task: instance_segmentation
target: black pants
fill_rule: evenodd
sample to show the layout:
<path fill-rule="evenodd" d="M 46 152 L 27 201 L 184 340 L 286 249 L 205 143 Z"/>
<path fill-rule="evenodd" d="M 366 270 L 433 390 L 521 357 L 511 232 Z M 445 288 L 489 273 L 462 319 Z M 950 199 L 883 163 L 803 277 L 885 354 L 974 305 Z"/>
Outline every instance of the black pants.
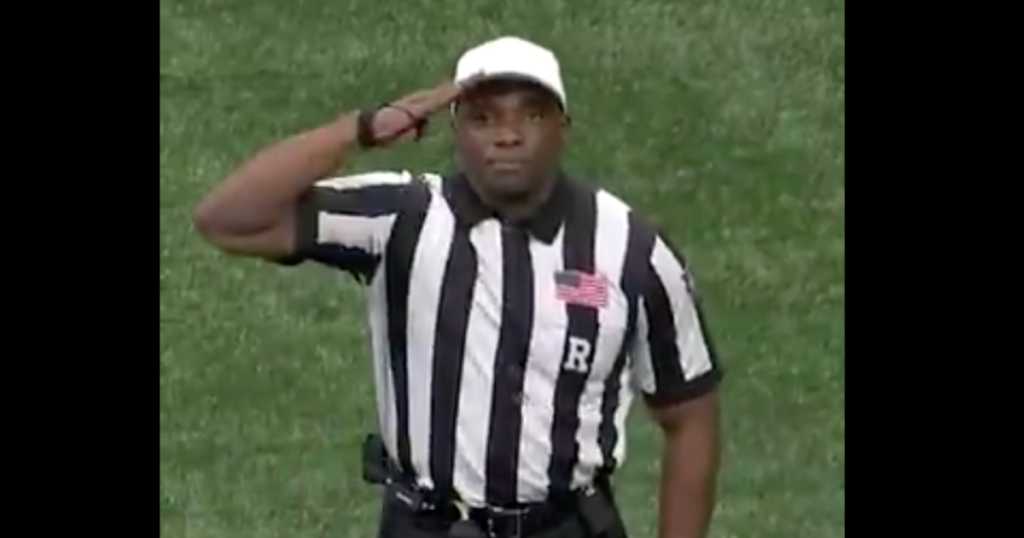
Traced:
<path fill-rule="evenodd" d="M 385 501 L 382 513 L 382 519 L 378 538 L 447 538 L 448 534 L 446 529 L 433 529 L 417 520 L 417 516 L 398 506 Z M 627 538 L 627 534 L 621 518 L 615 507 L 615 524 L 607 531 L 599 535 L 593 535 L 583 530 L 583 526 L 574 519 L 569 520 L 565 524 L 538 535 L 523 536 L 518 538 Z"/>

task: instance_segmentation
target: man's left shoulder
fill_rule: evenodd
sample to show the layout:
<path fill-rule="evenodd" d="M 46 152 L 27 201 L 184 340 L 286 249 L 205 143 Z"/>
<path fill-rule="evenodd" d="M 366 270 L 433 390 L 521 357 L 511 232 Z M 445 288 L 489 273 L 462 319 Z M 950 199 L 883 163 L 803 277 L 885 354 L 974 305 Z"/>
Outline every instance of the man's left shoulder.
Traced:
<path fill-rule="evenodd" d="M 600 215 L 627 222 L 633 234 L 641 238 L 646 238 L 642 242 L 652 243 L 658 239 L 666 240 L 666 234 L 656 220 L 631 204 L 627 199 L 604 185 L 608 182 L 586 177 L 570 176 L 569 182 L 576 193 L 591 197 L 596 205 Z"/>
<path fill-rule="evenodd" d="M 639 210 L 623 197 L 608 188 L 592 184 L 591 186 L 599 211 L 614 218 L 627 221 L 630 228 L 640 235 L 645 236 L 649 235 L 653 237 L 660 235 L 659 229 L 655 221 Z"/>
<path fill-rule="evenodd" d="M 596 202 L 600 209 L 626 213 L 632 211 L 631 206 L 622 198 L 606 187 L 602 186 L 603 182 L 597 180 L 593 178 L 574 175 L 572 176 L 567 176 L 567 182 L 570 187 L 573 194 L 577 196 L 592 199 Z"/>
<path fill-rule="evenodd" d="M 682 259 L 681 249 L 677 246 L 663 226 L 653 216 L 649 215 L 638 209 L 624 198 L 613 191 L 595 182 L 589 181 L 578 181 L 582 188 L 591 189 L 599 211 L 614 218 L 627 221 L 632 234 L 640 238 L 642 243 L 649 244 L 652 249 L 659 242 L 669 249 L 673 254 Z"/>

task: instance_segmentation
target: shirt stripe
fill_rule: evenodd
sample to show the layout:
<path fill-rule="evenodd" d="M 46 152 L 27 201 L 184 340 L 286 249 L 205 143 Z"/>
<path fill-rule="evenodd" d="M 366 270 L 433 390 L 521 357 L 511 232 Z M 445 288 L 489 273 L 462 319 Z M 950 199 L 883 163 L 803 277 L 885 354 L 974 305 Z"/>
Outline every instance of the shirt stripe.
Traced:
<path fill-rule="evenodd" d="M 518 500 L 518 476 L 522 422 L 523 387 L 526 367 L 529 359 L 534 315 L 534 282 L 528 235 L 524 230 L 511 226 L 503 226 L 501 235 L 503 267 L 502 317 L 500 322 L 498 351 L 494 366 L 490 427 L 486 467 L 486 502 L 498 506 L 515 504 Z"/>
<path fill-rule="evenodd" d="M 491 413 L 493 394 L 492 390 L 476 390 L 491 387 L 493 382 L 493 359 L 497 356 L 499 334 L 492 328 L 500 323 L 503 304 L 503 271 L 500 226 L 495 220 L 480 223 L 470 231 L 470 241 L 476 256 L 477 266 L 473 294 L 473 308 L 470 310 L 465 351 L 466 356 L 481 359 L 464 361 L 462 376 L 457 433 L 457 449 L 455 457 L 454 481 L 457 493 L 468 503 L 475 505 L 484 504 L 484 489 L 488 446 L 486 432 L 491 431 Z"/>
<path fill-rule="evenodd" d="M 364 174 L 332 178 L 320 181 L 311 188 L 298 204 L 296 222 L 296 255 L 280 262 L 293 265 L 305 260 L 310 260 L 348 272 L 360 280 L 367 281 L 373 277 L 387 243 L 397 215 L 401 211 L 411 184 L 411 175 L 404 173 L 375 172 Z"/>
<path fill-rule="evenodd" d="M 619 281 L 626 306 L 625 334 L 618 349 L 614 366 L 605 381 L 602 405 L 602 419 L 598 441 L 602 455 L 601 460 L 604 469 L 614 469 L 624 461 L 626 445 L 623 431 L 632 401 L 631 372 L 626 366 L 629 361 L 630 343 L 635 337 L 638 320 L 639 298 L 641 293 L 640 284 L 646 273 L 647 257 L 653 247 L 654 235 L 638 216 L 620 201 L 607 194 L 601 198 L 608 207 L 604 213 L 615 215 L 615 222 L 608 225 L 609 229 L 626 234 L 626 244 L 619 276 Z"/>
<path fill-rule="evenodd" d="M 450 409 L 440 413 L 435 407 L 439 400 L 434 397 L 434 372 L 438 367 L 445 368 L 445 362 L 459 357 L 441 357 L 447 346 L 458 346 L 465 335 L 445 334 L 446 325 L 453 322 L 450 312 L 442 312 L 442 296 L 451 292 L 450 285 L 446 290 L 444 285 L 457 276 L 448 271 L 454 239 L 455 222 L 451 213 L 440 206 L 444 204 L 437 199 L 432 199 L 420 230 L 412 265 L 408 276 L 410 300 L 406 315 L 407 333 L 406 352 L 409 383 L 408 388 L 409 400 L 417 404 L 409 406 L 409 433 L 412 464 L 418 471 L 417 478 L 427 485 L 433 485 L 431 446 L 437 439 L 432 431 L 433 417 L 444 420 L 444 413 L 451 413 Z M 437 434 L 443 437 L 448 434 L 442 431 Z M 445 383 L 444 379 L 436 379 L 437 383 Z M 435 338 L 440 333 L 443 338 Z"/>
<path fill-rule="evenodd" d="M 715 367 L 716 360 L 706 338 L 706 325 L 687 284 L 691 279 L 681 261 L 675 256 L 662 238 L 658 237 L 654 243 L 646 271 L 642 296 L 643 314 L 640 318 L 641 336 L 636 341 L 636 362 L 644 396 L 649 404 L 656 407 L 664 406 L 702 393 L 708 385 L 716 383 L 721 375 L 721 370 Z"/>
<path fill-rule="evenodd" d="M 524 383 L 524 404 L 522 408 L 522 430 L 518 441 L 519 449 L 518 493 L 521 500 L 543 497 L 548 489 L 550 460 L 553 440 L 551 434 L 555 401 L 555 383 L 560 367 L 560 359 L 564 345 L 565 309 L 556 299 L 556 280 L 553 276 L 561 266 L 563 237 L 564 233 L 559 232 L 550 244 L 533 240 L 530 245 L 532 268 L 535 275 L 533 299 L 536 306 L 531 330 L 534 337 L 530 346 L 530 358 L 527 362 Z"/>
<path fill-rule="evenodd" d="M 606 359 L 596 362 L 589 374 L 588 382 L 603 386 L 603 390 L 586 391 L 579 409 L 581 425 L 578 435 L 580 447 L 580 462 L 575 467 L 573 486 L 580 487 L 602 468 L 615 469 L 606 445 L 614 442 L 615 412 L 619 404 L 619 389 L 627 357 L 625 351 L 632 314 L 631 295 L 624 292 L 616 296 L 617 302 L 599 310 L 598 323 L 602 330 L 598 332 L 594 355 Z M 626 280 L 631 241 L 629 221 L 630 212 L 627 206 L 603 190 L 596 195 L 596 228 L 591 234 L 601 239 L 595 243 L 596 266 L 604 268 L 604 276 L 609 282 L 622 284 Z"/>
<path fill-rule="evenodd" d="M 567 322 L 561 359 L 562 365 L 555 388 L 554 415 L 551 434 L 552 440 L 552 450 L 549 473 L 549 488 L 557 494 L 568 492 L 572 487 L 573 472 L 580 450 L 577 435 L 580 424 L 580 401 L 595 358 L 600 358 L 594 349 L 598 335 L 599 309 L 563 300 Z M 562 270 L 578 271 L 586 275 L 598 275 L 595 260 L 595 246 L 597 219 L 596 199 L 591 192 L 578 197 L 574 202 L 565 224 L 562 246 L 563 265 Z"/>
<path fill-rule="evenodd" d="M 430 476 L 434 488 L 449 495 L 453 492 L 457 436 L 457 424 L 460 410 L 465 351 L 475 283 L 477 279 L 477 260 L 467 230 L 452 223 L 452 237 L 441 289 L 435 331 L 432 360 L 433 364 L 431 392 L 430 423 Z M 465 405 L 476 405 L 471 402 Z"/>
<path fill-rule="evenodd" d="M 409 191 L 405 208 L 399 215 L 393 226 L 386 251 L 388 260 L 386 265 L 385 296 L 387 315 L 387 334 L 388 360 L 392 377 L 393 395 L 391 405 L 395 406 L 393 430 L 384 439 L 393 439 L 393 444 L 389 446 L 401 469 L 411 475 L 416 474 L 412 461 L 409 420 L 410 400 L 408 365 L 409 335 L 408 331 L 409 305 L 413 298 L 410 292 L 410 278 L 414 260 L 414 255 L 427 215 L 431 197 L 425 188 L 414 188 Z"/>

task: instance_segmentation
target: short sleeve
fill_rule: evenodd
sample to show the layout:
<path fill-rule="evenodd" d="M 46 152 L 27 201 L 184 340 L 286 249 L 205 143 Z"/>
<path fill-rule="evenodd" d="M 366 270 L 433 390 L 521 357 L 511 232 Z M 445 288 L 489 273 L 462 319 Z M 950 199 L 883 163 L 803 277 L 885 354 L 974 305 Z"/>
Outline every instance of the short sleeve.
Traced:
<path fill-rule="evenodd" d="M 394 222 L 405 206 L 410 190 L 416 187 L 410 174 L 393 172 L 372 172 L 328 179 L 316 183 L 303 197 L 297 205 L 295 251 L 293 255 L 278 262 L 284 265 L 297 265 L 307 260 L 348 272 L 362 281 L 370 281 L 387 245 Z"/>
<path fill-rule="evenodd" d="M 709 335 L 698 299 L 694 293 L 693 278 L 684 260 L 660 236 L 655 239 L 649 260 L 642 279 L 637 308 L 637 330 L 630 354 L 633 382 L 651 407 L 663 407 L 683 402 L 704 395 L 716 387 L 723 375 L 716 351 Z"/>

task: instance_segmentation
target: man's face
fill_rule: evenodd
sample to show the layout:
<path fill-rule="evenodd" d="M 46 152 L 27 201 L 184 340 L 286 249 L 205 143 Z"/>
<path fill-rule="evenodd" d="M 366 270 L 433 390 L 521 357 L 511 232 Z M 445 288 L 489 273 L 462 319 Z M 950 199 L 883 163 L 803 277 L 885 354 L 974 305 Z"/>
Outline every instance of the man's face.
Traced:
<path fill-rule="evenodd" d="M 460 164 L 475 186 L 494 198 L 505 199 L 517 199 L 527 197 L 546 181 L 557 167 L 562 151 L 566 120 L 556 97 L 545 89 L 529 82 L 512 80 L 492 80 L 482 82 L 469 89 L 459 98 L 454 119 L 455 137 Z"/>

